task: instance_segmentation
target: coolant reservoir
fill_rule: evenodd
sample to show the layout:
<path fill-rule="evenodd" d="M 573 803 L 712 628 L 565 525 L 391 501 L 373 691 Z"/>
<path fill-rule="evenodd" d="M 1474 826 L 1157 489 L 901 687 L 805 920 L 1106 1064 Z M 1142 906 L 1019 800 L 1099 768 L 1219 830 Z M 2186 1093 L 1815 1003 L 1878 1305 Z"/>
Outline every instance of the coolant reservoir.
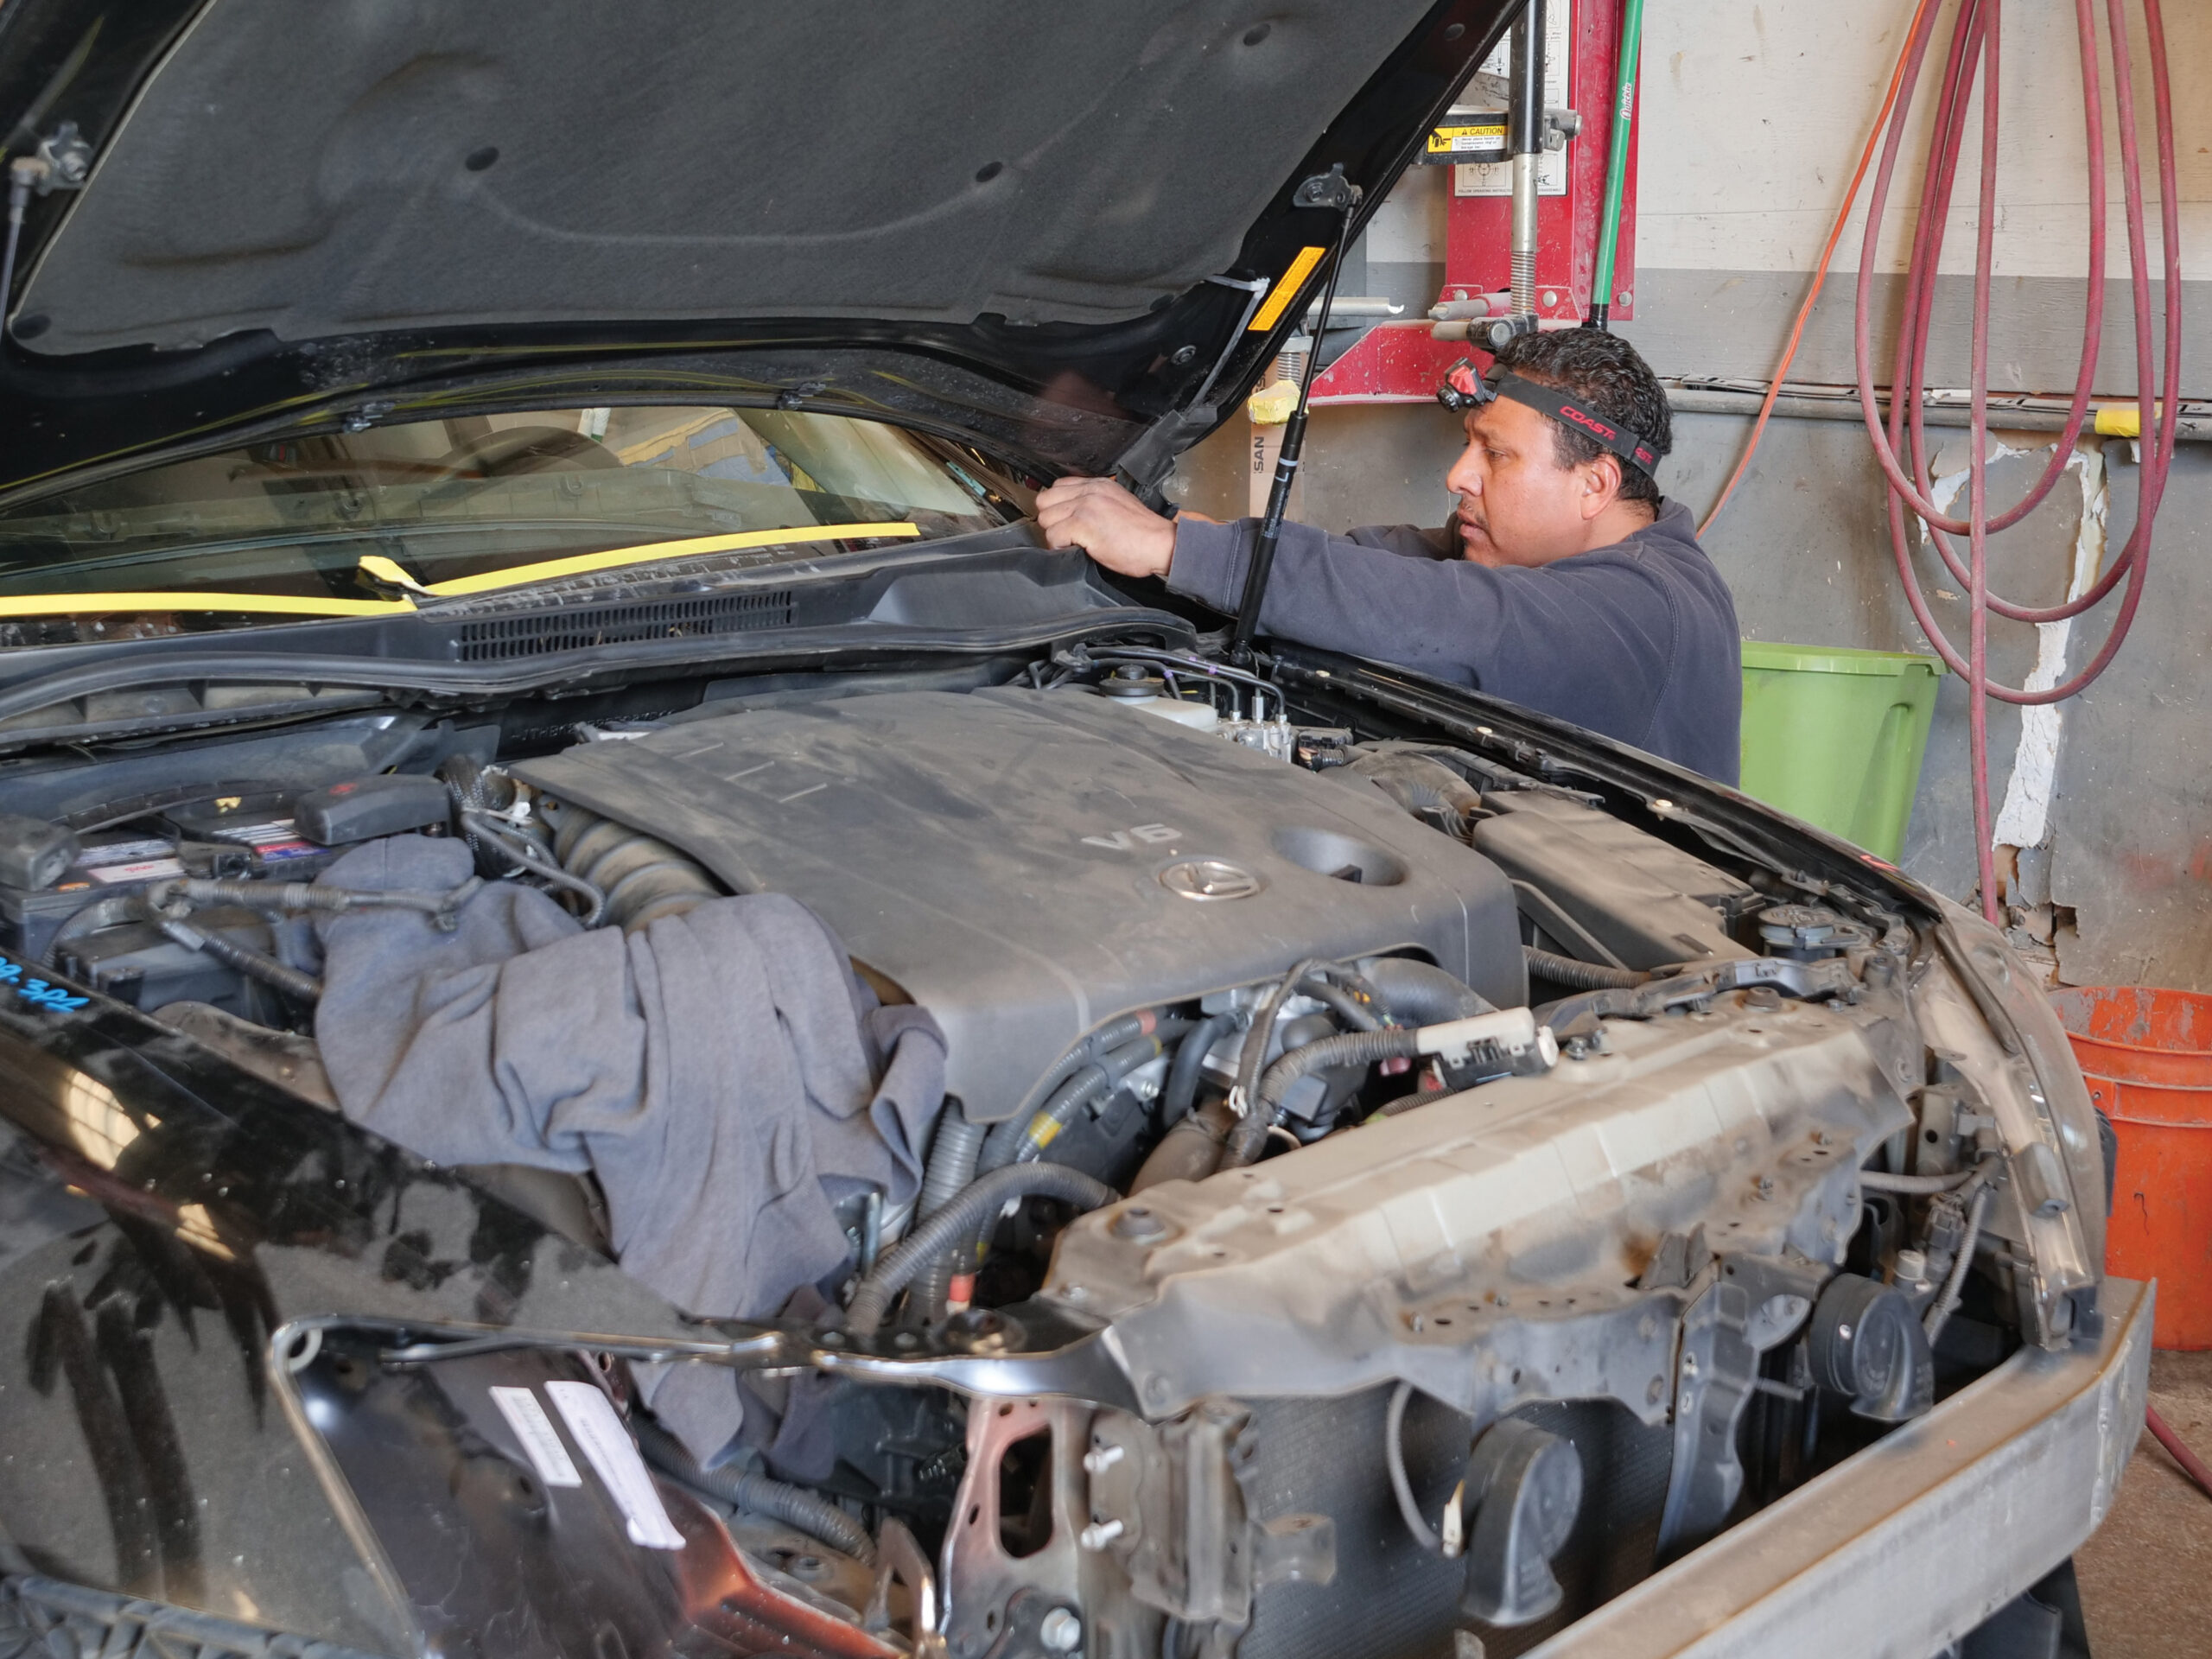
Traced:
<path fill-rule="evenodd" d="M 1217 724 L 1218 715 L 1210 699 L 1203 702 L 1182 700 L 1167 696 L 1166 682 L 1138 664 L 1119 665 L 1108 675 L 1099 688 L 1109 700 L 1198 730 L 1212 730 Z"/>
<path fill-rule="evenodd" d="M 1135 705 L 1149 713 L 1198 730 L 1211 730 L 1217 725 L 1217 713 L 1211 703 L 1171 700 L 1162 696 Z"/>

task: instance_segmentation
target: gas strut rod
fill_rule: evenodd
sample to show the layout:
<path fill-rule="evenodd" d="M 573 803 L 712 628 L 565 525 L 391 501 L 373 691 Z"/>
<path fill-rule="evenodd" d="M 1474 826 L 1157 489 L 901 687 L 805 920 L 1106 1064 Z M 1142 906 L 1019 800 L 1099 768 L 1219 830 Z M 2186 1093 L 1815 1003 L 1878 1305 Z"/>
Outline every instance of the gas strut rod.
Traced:
<path fill-rule="evenodd" d="M 1264 518 L 1255 536 L 1242 600 L 1232 637 L 1230 659 L 1241 664 L 1248 662 L 1306 430 L 1309 400 L 1362 189 L 1346 180 L 1342 165 L 1337 163 L 1327 175 L 1312 176 L 1300 184 L 1293 199 L 1295 207 L 1334 208 L 1340 213 L 1340 222 L 1319 315 L 1313 327 L 1313 348 L 1307 353 L 1296 405 L 1285 427 Z"/>
<path fill-rule="evenodd" d="M 1511 302 L 1515 318 L 1532 318 L 1535 312 L 1535 271 L 1539 236 L 1539 172 L 1546 126 L 1545 105 L 1547 25 L 1545 0 L 1527 0 L 1519 19 L 1512 28 L 1509 63 L 1510 86 L 1508 147 L 1511 158 L 1511 228 L 1510 276 Z"/>

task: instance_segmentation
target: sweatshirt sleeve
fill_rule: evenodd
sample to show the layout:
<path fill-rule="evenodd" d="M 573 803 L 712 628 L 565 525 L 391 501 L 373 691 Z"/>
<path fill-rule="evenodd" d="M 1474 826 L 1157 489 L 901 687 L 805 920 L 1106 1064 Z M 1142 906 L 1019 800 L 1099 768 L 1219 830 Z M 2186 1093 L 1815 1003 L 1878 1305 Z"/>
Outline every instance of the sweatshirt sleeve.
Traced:
<path fill-rule="evenodd" d="M 1666 584 L 1629 548 L 1603 550 L 1538 568 L 1491 568 L 1461 558 L 1406 556 L 1415 549 L 1370 545 L 1287 522 L 1283 526 L 1259 625 L 1262 633 L 1388 663 L 1480 689 L 1633 743 L 1643 740 L 1671 667 L 1678 629 Z M 1168 586 L 1226 613 L 1240 605 L 1256 520 L 1221 524 L 1179 522 Z M 1392 541 L 1420 532 L 1390 532 Z"/>

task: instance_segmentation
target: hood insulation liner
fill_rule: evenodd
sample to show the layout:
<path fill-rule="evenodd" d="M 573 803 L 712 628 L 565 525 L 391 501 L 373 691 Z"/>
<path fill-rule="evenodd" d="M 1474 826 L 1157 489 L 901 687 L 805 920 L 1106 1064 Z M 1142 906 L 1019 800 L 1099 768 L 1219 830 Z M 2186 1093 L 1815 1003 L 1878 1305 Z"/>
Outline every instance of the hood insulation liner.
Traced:
<path fill-rule="evenodd" d="M 1110 5 L 990 0 L 823 0 L 805 6 L 577 3 L 577 0 L 379 0 L 303 7 L 286 0 L 213 0 L 152 79 L 37 266 L 18 310 L 18 340 L 40 353 L 194 346 L 246 329 L 293 340 L 450 325 L 789 317 L 1091 324 L 1128 319 L 1233 264 L 1243 238 L 1326 125 L 1421 22 L 1429 0 L 1116 0 Z"/>

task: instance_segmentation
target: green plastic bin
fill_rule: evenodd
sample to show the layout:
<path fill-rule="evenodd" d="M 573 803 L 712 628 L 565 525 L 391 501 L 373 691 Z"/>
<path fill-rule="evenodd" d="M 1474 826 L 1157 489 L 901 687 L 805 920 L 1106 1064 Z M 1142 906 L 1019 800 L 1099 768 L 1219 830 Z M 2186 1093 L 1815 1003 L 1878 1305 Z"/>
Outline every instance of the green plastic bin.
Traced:
<path fill-rule="evenodd" d="M 1942 664 L 1937 659 L 1918 654 L 1745 641 L 1741 645 L 1744 691 L 1741 736 L 1743 791 L 1894 862 L 1901 854 L 1932 722 Z"/>

